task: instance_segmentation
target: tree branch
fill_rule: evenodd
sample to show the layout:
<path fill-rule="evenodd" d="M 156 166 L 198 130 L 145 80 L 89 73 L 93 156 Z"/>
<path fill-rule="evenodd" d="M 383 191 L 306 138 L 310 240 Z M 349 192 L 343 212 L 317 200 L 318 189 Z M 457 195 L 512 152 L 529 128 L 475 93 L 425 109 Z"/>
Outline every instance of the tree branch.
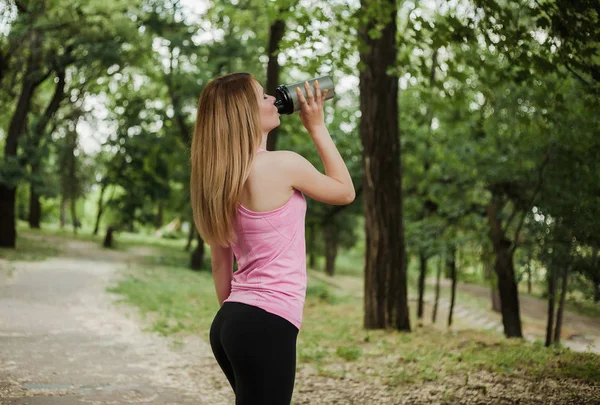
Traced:
<path fill-rule="evenodd" d="M 569 64 L 565 64 L 565 66 L 569 72 L 570 72 L 579 80 L 587 86 L 592 88 L 592 84 L 577 73 Z"/>
<path fill-rule="evenodd" d="M 163 75 L 174 112 L 174 116 L 176 124 L 179 128 L 182 139 L 186 145 L 190 145 L 191 139 L 191 131 L 186 122 L 181 110 L 181 103 L 179 97 L 176 93 L 176 90 L 172 80 L 173 72 L 173 54 L 171 50 L 170 63 L 170 70 L 168 74 L 166 73 Z"/>
<path fill-rule="evenodd" d="M 546 166 L 550 160 L 550 149 L 546 155 L 545 159 L 542 163 L 538 172 L 538 183 L 534 192 L 524 211 L 518 226 L 515 232 L 514 239 L 513 238 L 514 243 L 510 249 L 512 254 L 516 250 L 518 238 L 526 217 L 534 202 L 537 196 L 541 189 L 543 182 L 543 173 Z"/>
<path fill-rule="evenodd" d="M 19 13 L 23 13 L 24 14 L 29 13 L 28 9 L 23 5 L 21 1 L 17 0 L 14 0 L 14 2 L 16 6 Z"/>
<path fill-rule="evenodd" d="M 514 209 L 506 223 L 506 229 L 508 229 L 510 225 L 516 216 L 519 210 L 518 209 L 518 205 L 516 204 L 514 204 Z"/>
<path fill-rule="evenodd" d="M 55 87 L 55 91 L 52 98 L 40 120 L 38 122 L 35 128 L 35 134 L 38 138 L 42 137 L 48 123 L 54 115 L 58 110 L 61 102 L 64 96 L 65 82 L 65 78 L 66 74 L 64 69 L 60 69 L 58 72 L 58 81 Z"/>

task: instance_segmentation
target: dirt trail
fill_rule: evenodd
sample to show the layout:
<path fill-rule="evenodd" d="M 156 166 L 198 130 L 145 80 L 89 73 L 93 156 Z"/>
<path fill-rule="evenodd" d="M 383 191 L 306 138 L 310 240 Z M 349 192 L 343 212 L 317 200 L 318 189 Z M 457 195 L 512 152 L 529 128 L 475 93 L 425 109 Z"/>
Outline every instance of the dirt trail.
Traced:
<path fill-rule="evenodd" d="M 113 303 L 118 299 L 104 290 L 117 281 L 131 253 L 101 250 L 93 242 L 56 240 L 61 242 L 62 256 L 39 262 L 8 262 L 0 260 L 0 272 L 3 276 L 0 285 L 0 404 L 52 405 L 91 404 L 230 404 L 233 400 L 230 387 L 224 385 L 221 371 L 214 360 L 209 346 L 200 338 L 188 338 L 183 345 L 173 346 L 169 340 L 144 331 L 135 309 Z M 136 254 L 148 254 L 139 249 Z"/>
<path fill-rule="evenodd" d="M 600 354 L 600 319 L 579 314 L 565 309 L 561 337 L 562 343 L 573 350 L 583 352 L 589 351 Z M 545 333 L 547 313 L 547 301 L 525 294 L 520 294 L 519 299 L 524 337 L 534 340 L 545 340 Z M 501 318 L 499 314 L 493 313 L 490 309 L 490 289 L 477 285 L 460 283 L 457 288 L 459 292 L 488 302 L 488 308 L 484 308 L 485 312 L 496 319 L 501 323 Z M 450 287 L 449 281 L 445 280 L 442 286 Z M 500 327 L 499 331 L 504 330 Z"/>

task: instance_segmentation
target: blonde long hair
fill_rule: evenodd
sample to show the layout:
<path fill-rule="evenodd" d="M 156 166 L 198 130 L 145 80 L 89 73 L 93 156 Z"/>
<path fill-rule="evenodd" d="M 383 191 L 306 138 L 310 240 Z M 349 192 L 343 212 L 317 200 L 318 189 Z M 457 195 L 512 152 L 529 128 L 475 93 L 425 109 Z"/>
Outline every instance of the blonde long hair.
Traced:
<path fill-rule="evenodd" d="M 198 105 L 195 129 L 191 147 L 191 170 L 190 189 L 194 223 L 202 238 L 209 244 L 217 244 L 225 247 L 236 241 L 234 229 L 237 216 L 237 209 L 245 182 L 248 178 L 255 151 L 262 142 L 262 135 L 258 103 L 253 76 L 247 73 L 233 73 L 215 79 L 209 82 L 201 94 Z"/>

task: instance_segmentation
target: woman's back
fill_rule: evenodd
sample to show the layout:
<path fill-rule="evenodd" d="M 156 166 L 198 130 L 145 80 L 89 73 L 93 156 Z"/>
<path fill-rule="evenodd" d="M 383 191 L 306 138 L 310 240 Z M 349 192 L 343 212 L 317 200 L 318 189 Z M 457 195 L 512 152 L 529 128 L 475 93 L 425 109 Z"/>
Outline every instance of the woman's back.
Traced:
<path fill-rule="evenodd" d="M 285 153 L 281 151 L 268 152 L 260 147 L 254 158 L 250 174 L 244 185 L 240 201 L 241 205 L 250 210 L 258 212 L 264 212 L 273 210 L 285 204 L 292 196 L 294 191 L 289 178 L 283 170 Z"/>
<path fill-rule="evenodd" d="M 269 163 L 274 164 L 272 153 L 259 150 L 259 155 L 264 155 L 255 160 L 259 164 L 251 170 L 251 174 L 245 186 L 245 194 L 251 197 L 239 205 L 235 231 L 237 236 L 237 242 L 231 245 L 238 264 L 238 269 L 234 274 L 231 286 L 231 294 L 224 302 L 238 302 L 256 306 L 284 318 L 300 329 L 306 289 L 306 263 L 305 234 L 304 230 L 306 209 L 306 200 L 301 192 L 290 187 L 291 195 L 287 197 L 288 188 L 285 184 L 285 179 L 277 179 L 277 171 L 271 176 L 266 172 Z"/>

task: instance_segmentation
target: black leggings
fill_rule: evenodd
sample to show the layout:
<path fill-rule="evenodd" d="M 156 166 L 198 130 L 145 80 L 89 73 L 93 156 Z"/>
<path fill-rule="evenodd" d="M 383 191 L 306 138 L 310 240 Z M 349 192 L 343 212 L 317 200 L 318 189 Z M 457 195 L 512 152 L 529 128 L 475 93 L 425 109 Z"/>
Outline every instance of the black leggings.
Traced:
<path fill-rule="evenodd" d="M 230 383 L 236 396 L 236 405 L 290 405 L 295 380 L 297 328 L 293 324 L 281 317 L 254 306 L 233 302 L 225 302 L 216 315 L 210 328 L 210 343 L 215 357 Z"/>

